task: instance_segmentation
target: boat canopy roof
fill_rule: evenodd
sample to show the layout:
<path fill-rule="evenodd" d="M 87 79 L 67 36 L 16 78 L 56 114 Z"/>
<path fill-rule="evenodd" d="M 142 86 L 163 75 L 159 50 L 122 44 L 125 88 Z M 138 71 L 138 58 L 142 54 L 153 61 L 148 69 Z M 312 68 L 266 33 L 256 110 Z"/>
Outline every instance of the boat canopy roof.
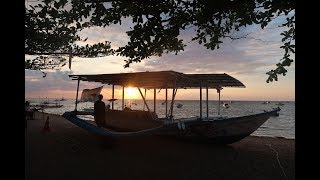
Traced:
<path fill-rule="evenodd" d="M 158 71 L 150 72 L 145 72 L 124 73 L 110 74 L 102 74 L 80 75 L 68 75 L 74 80 L 79 80 L 93 82 L 99 82 L 103 84 L 114 85 L 118 85 L 128 87 L 137 87 L 150 89 L 153 88 L 163 89 L 168 88 L 188 88 L 190 89 L 195 88 L 199 88 L 200 84 L 204 87 L 212 88 L 227 87 L 246 87 L 243 83 L 231 76 L 225 73 L 221 74 L 186 74 L 178 72 L 172 71 Z"/>

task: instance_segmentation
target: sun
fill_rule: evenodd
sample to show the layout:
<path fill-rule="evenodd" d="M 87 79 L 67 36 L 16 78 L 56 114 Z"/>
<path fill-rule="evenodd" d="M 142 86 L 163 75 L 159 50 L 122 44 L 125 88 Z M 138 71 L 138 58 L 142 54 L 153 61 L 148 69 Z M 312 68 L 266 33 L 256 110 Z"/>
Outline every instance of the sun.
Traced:
<path fill-rule="evenodd" d="M 134 99 L 138 98 L 138 93 L 136 89 L 132 87 L 127 87 L 129 88 L 126 88 L 125 92 L 126 98 L 130 99 Z"/>

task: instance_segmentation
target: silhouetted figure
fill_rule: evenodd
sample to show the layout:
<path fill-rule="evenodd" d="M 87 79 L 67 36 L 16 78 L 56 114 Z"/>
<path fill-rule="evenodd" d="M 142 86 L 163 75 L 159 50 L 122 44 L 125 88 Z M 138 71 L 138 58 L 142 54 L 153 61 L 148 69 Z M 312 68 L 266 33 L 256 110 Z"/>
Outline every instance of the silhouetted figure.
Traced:
<path fill-rule="evenodd" d="M 26 101 L 25 104 L 25 128 L 27 128 L 27 118 L 28 114 L 27 110 L 30 110 L 30 106 L 28 101 Z"/>
<path fill-rule="evenodd" d="M 103 95 L 99 94 L 98 97 L 99 98 L 94 104 L 94 119 L 98 127 L 103 127 L 105 123 L 105 109 L 106 111 L 105 103 L 101 100 L 103 99 Z"/>
<path fill-rule="evenodd" d="M 30 108 L 30 105 L 29 101 L 26 101 L 25 104 L 25 119 L 33 119 L 33 112 Z"/>

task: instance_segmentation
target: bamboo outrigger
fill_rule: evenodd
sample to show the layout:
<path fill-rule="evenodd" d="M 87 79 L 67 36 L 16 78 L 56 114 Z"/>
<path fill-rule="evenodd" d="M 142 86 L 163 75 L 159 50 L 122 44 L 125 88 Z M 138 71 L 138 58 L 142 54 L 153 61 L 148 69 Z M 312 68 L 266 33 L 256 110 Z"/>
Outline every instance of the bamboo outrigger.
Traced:
<path fill-rule="evenodd" d="M 70 112 L 66 112 L 62 115 L 68 120 L 80 127 L 97 134 L 114 138 L 124 138 L 149 135 L 172 135 L 182 137 L 202 137 L 207 138 L 213 142 L 227 144 L 238 141 L 248 136 L 261 126 L 269 117 L 280 111 L 280 107 L 275 109 L 261 113 L 245 116 L 229 118 L 225 117 L 209 117 L 208 102 L 208 89 L 216 89 L 219 94 L 219 103 L 218 108 L 220 105 L 220 93 L 223 87 L 245 87 L 243 83 L 227 74 L 186 74 L 173 71 L 159 71 L 155 72 L 144 72 L 130 73 L 108 74 L 86 75 L 68 75 L 74 80 L 78 81 L 75 110 Z M 99 128 L 93 123 L 82 119 L 77 115 L 93 115 L 92 112 L 77 111 L 77 104 L 79 85 L 80 81 L 98 82 L 105 84 L 112 85 L 112 99 L 114 99 L 114 85 L 122 86 L 122 110 L 115 110 L 112 102 L 111 109 L 106 110 L 105 125 L 103 128 Z M 200 109 L 200 113 L 198 117 L 189 118 L 175 119 L 173 113 L 173 107 L 177 90 L 182 88 L 185 89 L 191 89 L 200 88 L 200 94 L 199 101 Z M 137 87 L 148 111 L 136 110 L 126 111 L 124 107 L 124 87 Z M 165 89 L 166 94 L 165 105 L 165 118 L 158 118 L 156 111 L 156 89 Z M 140 88 L 149 89 L 154 89 L 154 107 L 152 112 Z M 202 107 L 202 88 L 206 88 L 206 116 L 203 118 Z M 172 89 L 172 93 L 170 106 L 168 109 L 168 90 Z M 220 115 L 220 109 L 219 107 L 217 115 Z"/>

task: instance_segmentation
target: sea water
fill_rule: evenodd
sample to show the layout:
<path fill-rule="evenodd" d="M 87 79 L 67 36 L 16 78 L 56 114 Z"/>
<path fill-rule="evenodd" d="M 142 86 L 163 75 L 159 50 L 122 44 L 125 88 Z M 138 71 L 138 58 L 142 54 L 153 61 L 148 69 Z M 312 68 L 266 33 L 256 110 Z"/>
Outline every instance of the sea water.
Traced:
<path fill-rule="evenodd" d="M 284 105 L 279 105 L 277 101 L 271 101 L 267 103 L 262 101 L 224 101 L 224 103 L 228 103 L 229 108 L 225 108 L 221 102 L 215 101 L 208 101 L 208 113 L 209 117 L 219 116 L 218 113 L 220 103 L 220 116 L 234 117 L 255 114 L 270 110 L 277 107 L 282 108 L 278 116 L 272 116 L 259 128 L 251 135 L 259 136 L 278 137 L 282 137 L 291 139 L 295 139 L 295 101 L 280 102 Z M 176 100 L 173 107 L 173 114 L 175 119 L 187 117 L 199 117 L 200 111 L 200 102 L 197 100 Z M 56 101 L 64 107 L 56 108 L 50 108 L 44 109 L 44 112 L 62 115 L 66 111 L 71 111 L 75 109 L 75 99 L 67 99 L 64 101 Z M 147 110 L 147 109 L 142 100 L 125 100 L 124 105 L 134 110 Z M 165 117 L 166 105 L 164 100 L 157 100 L 156 105 L 156 112 L 159 117 Z M 78 103 L 77 108 L 79 110 L 86 108 L 93 108 L 93 103 L 89 102 Z M 25 99 L 30 101 L 32 105 L 44 101 L 57 102 L 52 99 L 41 99 Z M 207 117 L 207 112 L 206 101 L 202 101 L 202 117 Z M 122 109 L 122 100 L 118 100 L 114 102 L 114 109 Z M 154 109 L 154 104 L 153 100 L 147 100 L 148 107 L 152 112 Z M 111 104 L 108 100 L 103 100 L 107 104 Z M 178 108 L 177 104 L 182 104 L 182 107 Z M 168 103 L 168 112 L 170 108 L 170 103 Z"/>

